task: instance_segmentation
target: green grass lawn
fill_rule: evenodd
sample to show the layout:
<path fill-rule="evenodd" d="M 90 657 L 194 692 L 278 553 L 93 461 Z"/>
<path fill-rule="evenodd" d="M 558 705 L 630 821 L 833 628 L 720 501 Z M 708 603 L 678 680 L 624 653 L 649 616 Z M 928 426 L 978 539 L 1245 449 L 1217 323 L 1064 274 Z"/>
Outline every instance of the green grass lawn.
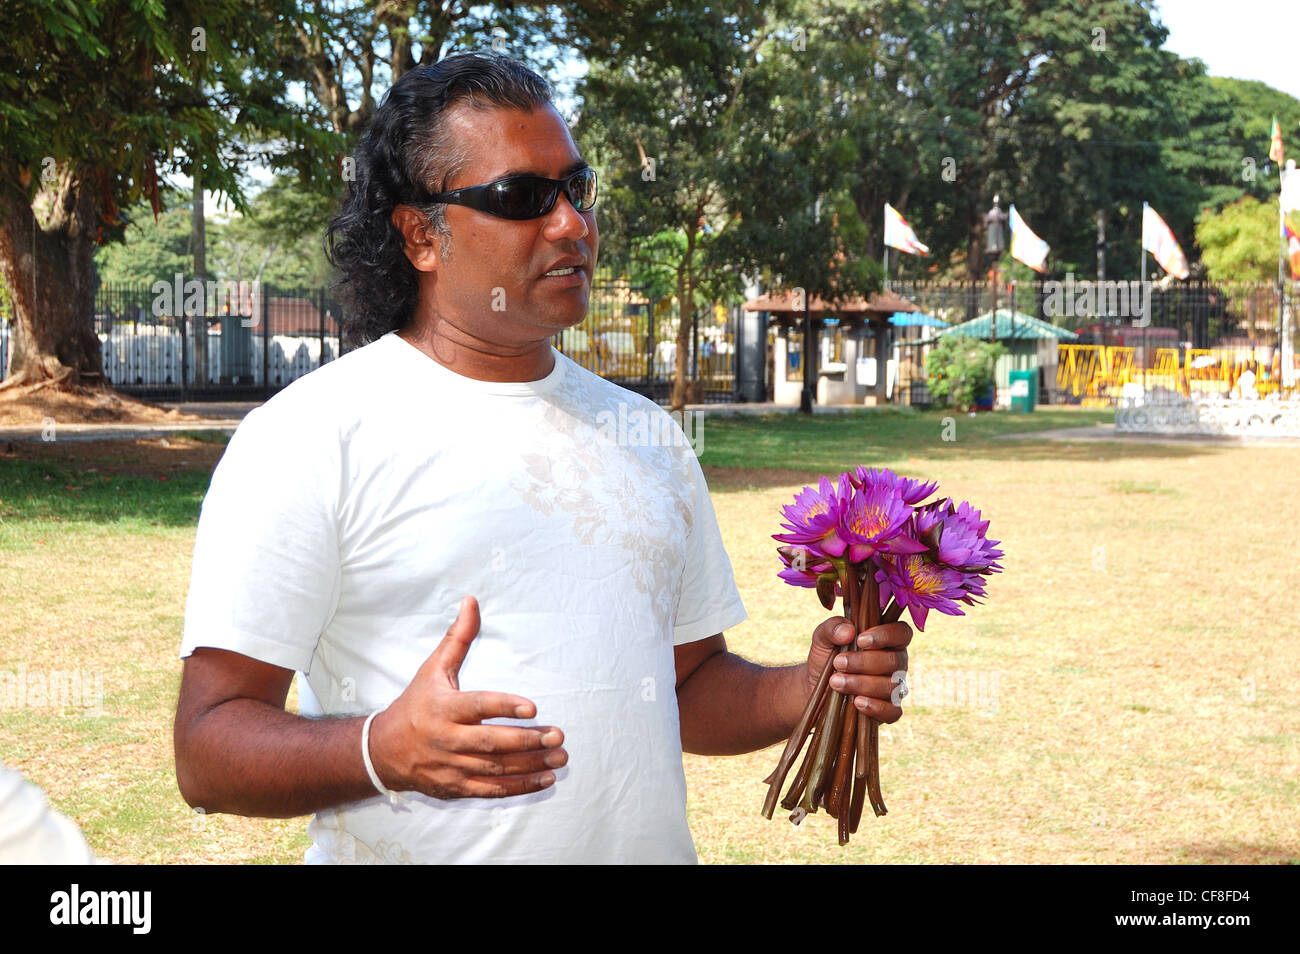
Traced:
<path fill-rule="evenodd" d="M 871 411 L 840 415 L 707 418 L 702 462 L 749 619 L 726 635 L 733 651 L 769 664 L 795 662 L 824 612 L 811 593 L 780 583 L 773 548 L 780 508 L 808 478 L 866 463 L 941 482 L 941 491 L 980 506 L 1007 555 L 986 604 L 959 618 L 936 615 L 910 651 L 916 690 L 901 722 L 882 732 L 881 772 L 888 816 L 866 819 L 848 849 L 836 847 L 833 822 L 819 814 L 798 828 L 759 816 L 763 785 L 780 749 L 723 759 L 687 756 L 690 821 L 703 862 L 1299 862 L 1300 748 L 1300 628 L 1288 606 L 1299 582 L 1292 534 L 1277 520 L 1278 503 L 1300 499 L 1300 446 L 1175 445 L 997 440 L 1001 432 L 1091 425 L 1109 419 L 1105 411 L 1041 409 L 1030 415 Z M 85 706 L 0 708 L 0 752 L 82 827 L 97 854 L 116 862 L 298 862 L 306 845 L 305 819 L 269 820 L 193 814 L 176 792 L 170 734 L 181 663 L 177 660 L 195 521 L 221 443 L 175 436 L 164 449 L 158 441 L 27 446 L 0 458 L 0 671 L 83 671 L 101 680 L 102 715 Z M 984 694 L 948 691 L 983 680 Z"/>
<path fill-rule="evenodd" d="M 754 469 L 769 468 L 824 472 L 871 460 L 874 466 L 893 466 L 920 452 L 958 455 L 974 444 L 986 444 L 993 436 L 1074 427 L 1084 427 L 1113 422 L 1114 412 L 1106 409 L 1040 408 L 1031 414 L 918 411 L 910 407 L 866 408 L 847 413 L 714 416 L 696 425 L 702 438 L 702 462 L 705 466 Z"/>

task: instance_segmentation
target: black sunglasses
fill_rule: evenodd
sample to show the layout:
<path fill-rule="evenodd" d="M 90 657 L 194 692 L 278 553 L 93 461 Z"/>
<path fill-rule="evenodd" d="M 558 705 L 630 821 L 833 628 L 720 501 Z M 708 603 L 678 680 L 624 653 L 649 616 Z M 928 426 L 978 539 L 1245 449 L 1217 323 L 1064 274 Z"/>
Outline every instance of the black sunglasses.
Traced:
<path fill-rule="evenodd" d="M 597 179 L 595 169 L 585 167 L 562 180 L 526 175 L 511 176 L 485 184 L 432 195 L 426 202 L 458 204 L 502 218 L 514 220 L 534 219 L 550 213 L 562 189 L 577 212 L 588 212 L 594 208 L 597 196 Z"/>

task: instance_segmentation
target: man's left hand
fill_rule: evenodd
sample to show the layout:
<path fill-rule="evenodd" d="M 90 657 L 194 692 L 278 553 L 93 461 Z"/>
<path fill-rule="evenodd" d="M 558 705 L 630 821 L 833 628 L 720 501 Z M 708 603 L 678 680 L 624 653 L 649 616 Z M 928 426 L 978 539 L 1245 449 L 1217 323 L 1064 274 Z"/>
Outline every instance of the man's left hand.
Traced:
<path fill-rule="evenodd" d="M 897 673 L 906 673 L 908 662 L 907 647 L 912 637 L 912 630 L 906 622 L 898 621 L 867 629 L 858 635 L 855 648 L 838 654 L 830 685 L 843 693 L 853 693 L 858 709 L 881 722 L 892 724 L 901 718 L 903 710 L 890 699 L 898 683 Z M 829 655 L 837 648 L 854 642 L 853 626 L 844 616 L 826 619 L 814 632 L 807 665 L 809 695 L 813 692 Z"/>

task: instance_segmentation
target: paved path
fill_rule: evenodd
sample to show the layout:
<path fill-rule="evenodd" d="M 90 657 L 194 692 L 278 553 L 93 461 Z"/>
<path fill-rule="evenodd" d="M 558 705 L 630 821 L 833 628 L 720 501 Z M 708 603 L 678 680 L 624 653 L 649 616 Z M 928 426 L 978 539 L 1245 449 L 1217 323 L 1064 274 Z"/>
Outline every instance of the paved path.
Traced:
<path fill-rule="evenodd" d="M 1141 434 L 1117 432 L 1113 422 L 1089 427 L 1063 428 L 1031 432 L 996 435 L 995 440 L 1044 440 L 1066 442 L 1111 442 L 1141 444 L 1189 444 L 1271 446 L 1300 447 L 1300 440 L 1292 438 L 1271 438 L 1191 434 Z"/>
<path fill-rule="evenodd" d="M 204 417 L 218 419 L 225 421 L 242 419 L 248 412 L 264 402 L 258 401 L 245 402 L 235 401 L 223 401 L 219 402 L 196 402 L 186 403 L 160 402 L 161 406 L 171 409 L 176 409 L 183 413 L 192 414 Z"/>

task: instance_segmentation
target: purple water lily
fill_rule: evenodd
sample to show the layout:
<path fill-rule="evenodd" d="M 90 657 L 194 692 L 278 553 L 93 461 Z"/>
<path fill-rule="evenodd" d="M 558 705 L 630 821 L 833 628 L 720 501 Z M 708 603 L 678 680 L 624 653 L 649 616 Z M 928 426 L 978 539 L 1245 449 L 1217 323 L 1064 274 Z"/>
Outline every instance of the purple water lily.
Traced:
<path fill-rule="evenodd" d="M 977 606 L 977 598 L 986 597 L 984 576 L 1002 569 L 996 561 L 1004 553 L 995 546 L 1001 541 L 989 540 L 986 535 L 989 522 L 980 520 L 981 513 L 965 501 L 955 506 L 950 498 L 916 509 L 908 530 L 926 549 L 926 553 L 881 560 L 877 578 L 881 584 L 881 603 L 892 597 L 900 606 L 909 610 L 918 629 L 922 629 L 929 609 L 936 609 L 950 615 L 961 615 L 957 602 Z"/>
<path fill-rule="evenodd" d="M 871 485 L 886 484 L 895 487 L 906 504 L 914 506 L 936 491 L 938 486 L 937 482 L 924 482 L 918 479 L 905 478 L 888 469 L 868 469 L 864 465 L 860 465 L 847 477 L 855 488 Z"/>
<path fill-rule="evenodd" d="M 824 603 L 830 603 L 832 588 L 840 596 L 846 564 L 870 567 L 880 585 L 880 604 L 883 609 L 893 600 L 898 612 L 909 611 L 918 629 L 923 629 L 929 610 L 960 616 L 959 602 L 974 606 L 986 596 L 985 576 L 1001 571 L 999 541 L 987 539 L 988 521 L 968 502 L 955 503 L 951 498 L 920 504 L 938 488 L 936 483 L 902 477 L 890 470 L 860 466 L 836 479 L 821 478 L 817 486 L 804 487 L 783 510 L 786 533 L 773 536 L 786 545 L 778 548 L 783 566 L 778 575 L 792 585 L 817 589 Z"/>
<path fill-rule="evenodd" d="M 784 567 L 778 574 L 779 577 L 794 585 L 811 588 L 816 587 L 820 574 L 832 572 L 834 568 L 831 563 L 809 549 L 801 547 L 785 546 L 777 548 Z"/>
<path fill-rule="evenodd" d="M 795 496 L 794 503 L 782 508 L 787 522 L 781 523 L 790 533 L 773 535 L 773 538 L 783 543 L 804 547 L 821 556 L 842 557 L 847 546 L 839 531 L 839 518 L 844 506 L 843 500 L 852 490 L 846 475 L 841 475 L 837 486 L 833 486 L 828 478 L 822 477 L 817 488 L 806 487 Z"/>
<path fill-rule="evenodd" d="M 916 539 L 924 543 L 938 562 L 970 574 L 985 574 L 1003 569 L 995 561 L 1005 554 L 995 546 L 1001 541 L 987 539 L 986 534 L 990 521 L 980 521 L 981 513 L 966 502 L 954 506 L 950 498 L 919 509 L 915 515 L 912 531 Z"/>
<path fill-rule="evenodd" d="M 985 576 L 1000 571 L 998 541 L 987 539 L 988 522 L 968 502 L 955 505 L 949 498 L 923 505 L 938 484 L 900 477 L 890 470 L 859 467 L 832 482 L 823 476 L 816 487 L 804 487 L 783 510 L 786 533 L 774 535 L 782 565 L 779 576 L 792 585 L 815 589 L 824 607 L 832 609 L 837 596 L 844 599 L 844 615 L 860 630 L 895 621 L 907 610 L 917 630 L 923 630 L 930 610 L 956 616 L 965 613 L 958 603 L 974 604 L 986 595 Z M 826 657 L 817 690 L 810 698 L 770 778 L 762 813 L 770 820 L 786 779 L 805 744 L 812 745 L 781 806 L 794 812 L 790 820 L 796 824 L 823 806 L 839 821 L 838 840 L 843 846 L 857 827 L 867 798 L 876 816 L 887 814 L 880 788 L 876 716 L 862 714 L 839 689 L 831 690 L 830 680 L 836 653 Z"/>
<path fill-rule="evenodd" d="M 906 554 L 896 557 L 885 557 L 875 575 L 880 587 L 880 600 L 883 605 L 892 597 L 900 606 L 908 610 L 918 630 L 923 630 L 929 610 L 934 609 L 949 615 L 963 615 L 963 611 L 957 605 L 958 601 L 968 602 L 967 574 L 934 561 L 921 554 Z"/>
<path fill-rule="evenodd" d="M 905 489 L 900 478 L 888 471 L 865 471 L 860 474 L 862 481 L 845 501 L 839 520 L 840 536 L 848 543 L 848 557 L 851 562 L 859 563 L 882 553 L 897 554 L 923 552 L 928 548 L 905 533 L 914 511 L 905 498 Z"/>

